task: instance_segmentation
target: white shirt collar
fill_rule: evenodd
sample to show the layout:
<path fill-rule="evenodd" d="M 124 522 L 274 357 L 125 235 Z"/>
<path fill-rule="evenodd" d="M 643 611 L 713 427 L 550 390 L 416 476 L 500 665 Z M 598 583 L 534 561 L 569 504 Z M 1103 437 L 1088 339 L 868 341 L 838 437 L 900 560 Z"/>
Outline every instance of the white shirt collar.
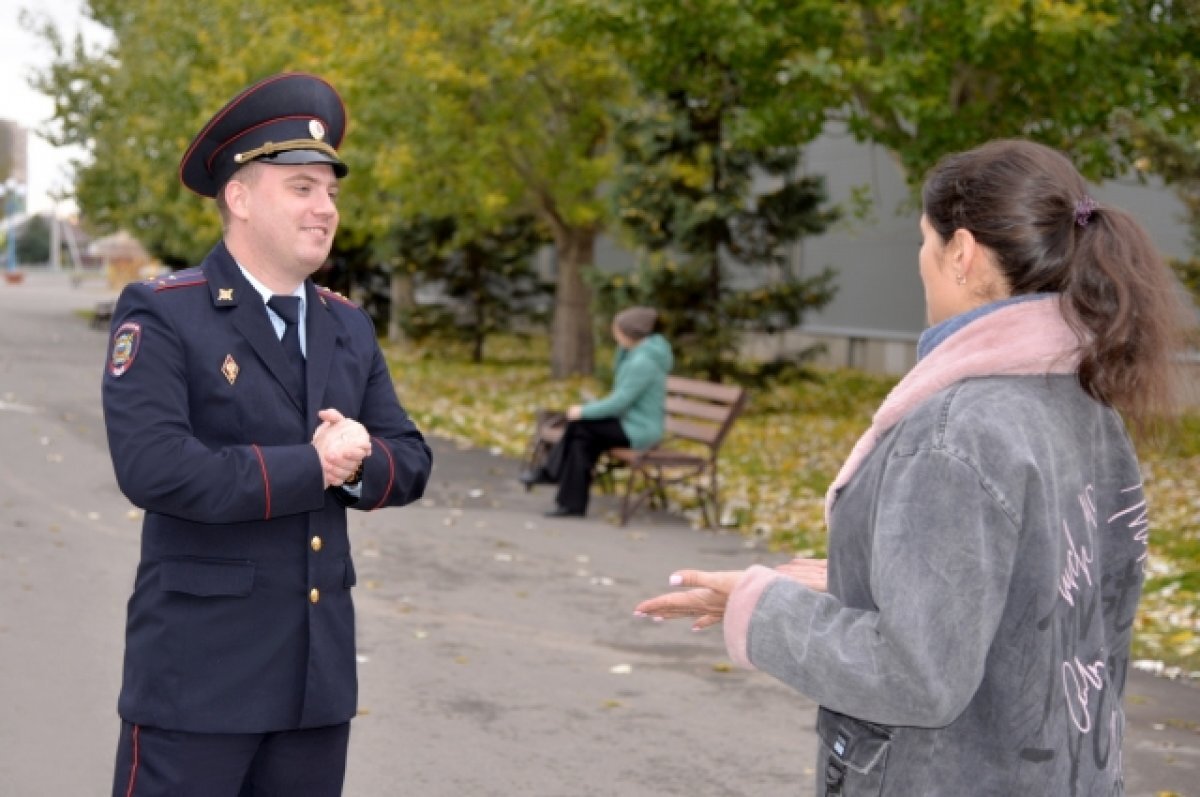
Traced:
<path fill-rule="evenodd" d="M 260 295 L 264 304 L 275 294 L 260 281 L 253 276 L 248 270 L 239 263 L 237 263 L 238 267 L 242 274 L 251 285 Z M 301 311 L 304 312 L 306 296 L 304 283 L 301 283 L 292 293 L 287 295 L 295 296 L 301 299 Z"/>

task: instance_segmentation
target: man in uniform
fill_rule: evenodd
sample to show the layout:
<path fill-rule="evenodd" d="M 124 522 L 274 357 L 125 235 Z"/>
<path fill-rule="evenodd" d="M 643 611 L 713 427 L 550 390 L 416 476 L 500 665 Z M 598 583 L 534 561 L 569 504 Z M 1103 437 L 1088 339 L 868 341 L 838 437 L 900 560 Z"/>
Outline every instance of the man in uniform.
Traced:
<path fill-rule="evenodd" d="M 351 589 L 356 580 L 347 533 L 346 508 L 369 510 L 407 504 L 421 497 L 431 469 L 430 449 L 399 403 L 369 316 L 354 304 L 313 284 L 309 276 L 326 261 L 338 225 L 338 181 L 349 171 L 336 152 L 345 128 L 345 110 L 334 88 L 315 76 L 293 73 L 266 78 L 233 98 L 196 136 L 179 166 L 182 183 L 202 196 L 216 198 L 225 234 L 199 267 L 126 287 L 117 303 L 102 390 L 106 425 L 117 482 L 130 501 L 145 510 L 140 559 L 128 612 L 114 796 L 154 795 L 324 797 L 342 792 L 350 720 L 356 713 L 355 633 Z"/>

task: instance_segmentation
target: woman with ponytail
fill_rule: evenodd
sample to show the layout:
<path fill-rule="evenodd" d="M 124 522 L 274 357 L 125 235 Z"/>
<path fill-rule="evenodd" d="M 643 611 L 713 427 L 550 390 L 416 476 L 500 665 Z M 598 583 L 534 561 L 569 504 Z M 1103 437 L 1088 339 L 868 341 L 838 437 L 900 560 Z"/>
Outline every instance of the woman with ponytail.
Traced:
<path fill-rule="evenodd" d="M 829 558 L 727 572 L 676 571 L 670 584 L 689 588 L 644 601 L 634 613 L 655 618 L 693 618 L 696 630 L 724 621 L 725 646 L 736 663 L 768 672 L 819 703 L 817 795 L 1121 794 L 1122 698 L 1149 534 L 1139 465 L 1125 425 L 1144 430 L 1171 408 L 1172 359 L 1179 344 L 1182 306 L 1173 281 L 1143 229 L 1126 212 L 1096 203 L 1081 176 L 1062 154 L 1036 143 L 1007 139 L 944 158 L 924 183 L 919 264 L 930 325 L 918 343 L 918 363 L 889 394 L 833 482 L 826 499 Z"/>

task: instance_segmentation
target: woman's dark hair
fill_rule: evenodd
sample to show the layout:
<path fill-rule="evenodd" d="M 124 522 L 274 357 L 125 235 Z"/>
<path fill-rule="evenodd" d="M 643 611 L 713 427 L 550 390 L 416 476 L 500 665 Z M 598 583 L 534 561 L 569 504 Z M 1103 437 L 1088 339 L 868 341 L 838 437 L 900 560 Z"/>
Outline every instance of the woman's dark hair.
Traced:
<path fill-rule="evenodd" d="M 924 212 L 929 223 L 943 240 L 949 240 L 957 229 L 965 229 L 992 251 L 1013 295 L 1047 292 L 1060 293 L 1065 319 L 1082 338 L 1079 382 L 1090 396 L 1120 411 L 1139 428 L 1174 408 L 1175 356 L 1181 345 L 1183 305 L 1172 276 L 1143 228 L 1127 212 L 1094 204 L 1085 181 L 1065 155 L 1046 146 L 1023 140 L 1001 140 L 943 158 L 930 172 L 923 189 Z"/>

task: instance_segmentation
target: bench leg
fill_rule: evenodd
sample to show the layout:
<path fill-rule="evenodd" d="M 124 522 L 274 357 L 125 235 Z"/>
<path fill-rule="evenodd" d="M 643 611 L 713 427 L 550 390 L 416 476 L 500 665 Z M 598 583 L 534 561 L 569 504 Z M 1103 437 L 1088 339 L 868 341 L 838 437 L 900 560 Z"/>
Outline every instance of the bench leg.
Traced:
<path fill-rule="evenodd" d="M 642 505 L 657 492 L 662 491 L 661 479 L 660 475 L 651 476 L 648 469 L 635 466 L 631 466 L 622 502 L 619 525 L 623 527 Z M 639 480 L 643 483 L 643 487 L 638 489 L 637 484 Z"/>
<path fill-rule="evenodd" d="M 702 514 L 708 528 L 717 528 L 720 520 L 719 487 L 715 462 L 709 465 L 707 479 L 704 473 L 697 474 L 696 488 L 698 500 L 701 506 Z"/>

